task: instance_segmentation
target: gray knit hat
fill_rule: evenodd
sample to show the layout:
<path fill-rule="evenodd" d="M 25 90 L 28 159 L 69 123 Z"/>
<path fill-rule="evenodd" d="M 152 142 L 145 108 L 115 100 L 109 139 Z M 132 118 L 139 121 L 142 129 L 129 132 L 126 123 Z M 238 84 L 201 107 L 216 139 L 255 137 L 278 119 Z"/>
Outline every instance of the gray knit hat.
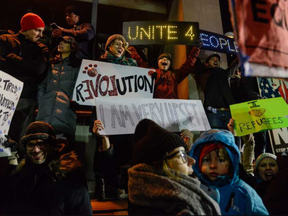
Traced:
<path fill-rule="evenodd" d="M 183 146 L 186 150 L 186 146 L 184 142 L 181 137 L 174 133 L 168 131 L 157 124 L 153 121 L 148 119 L 142 119 L 136 127 L 134 135 L 133 154 L 133 161 L 134 165 L 141 163 L 149 164 L 156 161 L 163 159 L 166 154 L 170 152 L 174 149 Z"/>
<path fill-rule="evenodd" d="M 277 156 L 273 154 L 269 153 L 262 153 L 262 154 L 258 156 L 255 162 L 254 172 L 257 176 L 257 170 L 260 163 L 264 158 L 271 158 L 275 160 L 276 162 L 277 160 Z"/>

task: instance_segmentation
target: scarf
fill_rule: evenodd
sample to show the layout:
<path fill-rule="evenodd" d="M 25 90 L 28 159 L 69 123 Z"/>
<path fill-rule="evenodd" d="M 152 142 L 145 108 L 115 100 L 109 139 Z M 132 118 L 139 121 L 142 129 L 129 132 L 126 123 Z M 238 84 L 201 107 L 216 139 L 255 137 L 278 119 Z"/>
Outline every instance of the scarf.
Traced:
<path fill-rule="evenodd" d="M 177 180 L 166 176 L 163 170 L 160 170 L 155 167 L 145 164 L 138 164 L 129 169 L 128 174 L 129 175 L 128 188 L 129 200 L 133 205 L 152 208 L 159 208 L 165 210 L 169 214 L 180 214 L 182 213 L 196 215 L 220 215 L 220 210 L 219 205 L 204 192 L 200 187 L 200 182 L 192 177 L 181 174 Z M 175 173 L 174 169 L 169 171 Z"/>
<path fill-rule="evenodd" d="M 107 53 L 104 54 L 103 58 L 106 59 L 108 60 L 106 61 L 116 64 L 132 66 L 137 66 L 137 64 L 135 60 L 131 58 L 126 58 L 123 54 L 121 57 L 117 57 L 107 52 Z"/>

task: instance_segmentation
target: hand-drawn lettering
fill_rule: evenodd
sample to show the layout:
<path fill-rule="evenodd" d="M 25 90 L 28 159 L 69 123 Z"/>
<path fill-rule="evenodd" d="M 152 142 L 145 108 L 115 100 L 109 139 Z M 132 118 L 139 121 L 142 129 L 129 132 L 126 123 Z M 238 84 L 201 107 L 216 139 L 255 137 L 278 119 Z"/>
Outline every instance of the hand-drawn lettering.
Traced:
<path fill-rule="evenodd" d="M 142 120 L 143 118 L 141 107 L 141 105 L 138 105 L 138 109 L 134 103 L 132 103 L 132 106 L 136 115 L 138 121 Z"/>
<path fill-rule="evenodd" d="M 76 100 L 79 101 L 81 99 L 82 102 L 86 101 L 85 100 L 81 93 L 82 87 L 83 89 L 83 84 L 78 84 L 80 85 L 77 85 L 75 89 L 76 89 Z"/>

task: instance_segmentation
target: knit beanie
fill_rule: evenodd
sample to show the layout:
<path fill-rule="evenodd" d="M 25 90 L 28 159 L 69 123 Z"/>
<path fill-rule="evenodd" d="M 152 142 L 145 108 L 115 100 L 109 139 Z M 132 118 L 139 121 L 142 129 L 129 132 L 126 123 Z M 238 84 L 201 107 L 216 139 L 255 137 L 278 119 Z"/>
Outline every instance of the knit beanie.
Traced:
<path fill-rule="evenodd" d="M 212 57 L 216 57 L 220 59 L 218 60 L 221 61 L 221 57 L 220 54 L 216 53 L 214 53 L 210 55 L 206 58 L 205 62 L 208 63 L 209 61 Z"/>
<path fill-rule="evenodd" d="M 49 124 L 45 122 L 41 121 L 37 121 L 33 122 L 28 126 L 24 136 L 22 137 L 21 142 L 24 146 L 30 141 L 32 140 L 36 140 L 40 139 L 43 140 L 47 140 L 51 142 L 51 144 L 55 145 L 56 143 L 56 135 L 53 127 Z"/>
<path fill-rule="evenodd" d="M 80 12 L 76 6 L 74 5 L 69 5 L 71 6 L 67 6 L 64 11 L 64 15 L 66 16 L 68 14 L 74 13 L 76 15 L 80 16 Z"/>
<path fill-rule="evenodd" d="M 61 37 L 57 37 L 57 43 L 59 44 L 62 40 L 66 42 L 67 43 L 69 43 L 71 47 L 71 51 L 74 52 L 79 50 L 79 46 L 76 40 L 74 40 L 76 39 L 70 36 L 59 36 Z"/>
<path fill-rule="evenodd" d="M 123 36 L 119 34 L 115 34 L 113 35 L 112 35 L 107 39 L 105 47 L 105 51 L 108 51 L 108 48 L 113 41 L 117 39 L 121 40 L 123 43 L 125 47 L 125 51 L 128 47 L 128 44 Z"/>
<path fill-rule="evenodd" d="M 225 147 L 224 146 L 223 144 L 215 143 L 208 143 L 210 144 L 205 144 L 202 148 L 199 159 L 199 168 L 201 171 L 202 161 L 203 157 L 207 154 L 211 152 L 216 149 L 220 149 Z"/>
<path fill-rule="evenodd" d="M 42 27 L 44 28 L 45 26 L 45 24 L 43 20 L 37 15 L 33 13 L 27 13 L 22 17 L 20 22 L 21 28 L 22 31 L 26 31 L 32 29 L 34 29 Z"/>
<path fill-rule="evenodd" d="M 276 162 L 277 160 L 277 156 L 273 154 L 269 153 L 262 153 L 262 154 L 258 156 L 255 162 L 255 168 L 254 166 L 255 174 L 257 174 L 257 170 L 260 163 L 264 158 L 271 158 L 275 160 Z"/>
<path fill-rule="evenodd" d="M 163 128 L 157 124 L 153 121 L 148 119 L 142 119 L 136 127 L 134 135 L 133 154 L 133 161 L 134 165 L 141 163 L 151 164 L 152 162 L 157 161 L 163 159 L 165 155 L 169 153 L 176 148 L 183 146 L 186 150 L 186 146 L 184 142 L 181 137 Z"/>

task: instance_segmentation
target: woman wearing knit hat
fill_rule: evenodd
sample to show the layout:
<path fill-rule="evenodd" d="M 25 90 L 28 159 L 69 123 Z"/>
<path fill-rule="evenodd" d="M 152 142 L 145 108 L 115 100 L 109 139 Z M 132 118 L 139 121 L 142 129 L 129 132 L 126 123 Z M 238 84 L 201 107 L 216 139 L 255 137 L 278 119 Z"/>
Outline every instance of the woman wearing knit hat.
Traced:
<path fill-rule="evenodd" d="M 156 77 L 154 94 L 153 98 L 170 99 L 178 99 L 178 84 L 190 74 L 192 70 L 200 51 L 199 46 L 194 46 L 191 50 L 185 62 L 179 69 L 173 70 L 172 65 L 172 58 L 170 54 L 169 53 L 165 53 L 161 54 L 158 58 L 158 68 L 156 71 Z"/>
<path fill-rule="evenodd" d="M 129 52 L 127 48 L 128 48 L 128 44 L 123 36 L 119 34 L 116 34 L 112 35 L 107 39 L 105 47 L 105 54 L 101 57 L 101 61 L 114 63 L 117 64 L 132 66 L 137 66 L 137 62 L 134 59 L 125 57 L 125 52 L 127 51 Z"/>
<path fill-rule="evenodd" d="M 258 179 L 258 181 L 266 181 L 271 180 L 278 171 L 279 169 L 277 163 L 277 156 L 271 153 L 264 153 L 259 156 L 258 157 L 255 162 L 254 173 L 255 175 Z"/>
<path fill-rule="evenodd" d="M 191 166 L 196 162 L 186 154 L 186 146 L 183 140 L 177 135 L 168 131 L 149 119 L 143 119 L 138 124 L 135 130 L 134 136 L 133 155 L 133 162 L 134 166 L 128 170 L 129 214 L 142 214 L 149 215 L 153 214 L 162 215 L 176 215 L 180 214 L 199 215 L 220 215 L 219 205 L 200 189 L 200 181 L 189 176 L 192 172 Z"/>

